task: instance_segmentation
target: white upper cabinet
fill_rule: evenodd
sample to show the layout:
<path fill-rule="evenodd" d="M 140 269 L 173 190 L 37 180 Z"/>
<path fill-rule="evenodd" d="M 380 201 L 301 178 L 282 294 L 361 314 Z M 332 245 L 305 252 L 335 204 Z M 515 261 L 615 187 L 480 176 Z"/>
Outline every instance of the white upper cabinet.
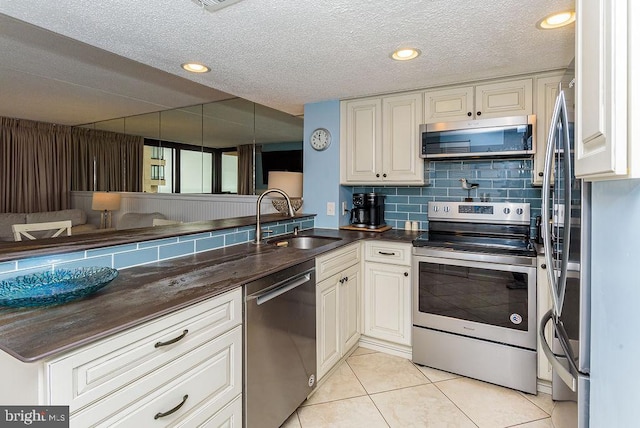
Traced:
<path fill-rule="evenodd" d="M 532 93 L 532 79 L 515 80 L 475 86 L 475 103 L 476 109 L 475 113 L 476 119 L 525 115 L 532 114 L 533 110 Z"/>
<path fill-rule="evenodd" d="M 344 165 L 341 169 L 341 181 L 346 183 L 371 182 L 380 181 L 382 133 L 382 98 L 377 98 L 341 102 L 341 161 Z"/>
<path fill-rule="evenodd" d="M 640 154 L 638 149 L 633 150 L 632 142 L 640 136 L 637 125 L 632 125 L 632 114 L 638 111 L 638 91 L 634 81 L 628 78 L 639 72 L 637 51 L 640 32 L 635 24 L 628 27 L 628 23 L 639 21 L 640 9 L 636 1 L 576 0 L 576 111 L 575 168 L 577 177 L 592 180 L 640 177 Z"/>
<path fill-rule="evenodd" d="M 559 85 L 562 80 L 563 74 L 559 73 L 554 75 L 537 78 L 536 83 L 536 149 L 533 166 L 532 181 L 532 185 L 542 185 L 546 152 L 547 141 L 549 133 L 551 118 L 558 93 Z M 573 103 L 573 99 L 567 101 Z"/>
<path fill-rule="evenodd" d="M 425 123 L 432 123 L 458 121 L 468 119 L 473 117 L 475 109 L 474 104 L 474 87 L 461 87 L 458 88 L 429 91 L 425 92 Z"/>
<path fill-rule="evenodd" d="M 532 79 L 521 79 L 517 80 L 503 81 L 473 86 L 459 87 L 430 91 L 425 92 L 425 123 L 433 123 L 475 119 L 525 115 L 531 114 L 533 110 Z"/>
<path fill-rule="evenodd" d="M 388 184 L 424 184 L 424 162 L 419 156 L 420 145 L 419 134 L 419 127 L 422 117 L 422 93 L 411 94 L 346 101 L 341 102 L 341 183 L 346 184 L 374 184 L 384 182 Z"/>
<path fill-rule="evenodd" d="M 414 183 L 424 183 L 424 162 L 420 155 L 420 140 L 419 127 L 422 116 L 422 93 L 393 96 L 383 98 L 383 116 L 382 169 L 383 181 Z"/>

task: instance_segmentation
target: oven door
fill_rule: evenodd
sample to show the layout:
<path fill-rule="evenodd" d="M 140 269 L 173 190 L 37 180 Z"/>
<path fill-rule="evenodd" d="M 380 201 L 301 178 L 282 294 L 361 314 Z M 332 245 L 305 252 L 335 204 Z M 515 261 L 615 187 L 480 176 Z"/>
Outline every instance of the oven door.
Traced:
<path fill-rule="evenodd" d="M 536 270 L 535 266 L 488 262 L 486 255 L 479 256 L 485 261 L 461 260 L 445 257 L 414 255 L 413 318 L 413 325 L 420 327 L 536 350 Z"/>

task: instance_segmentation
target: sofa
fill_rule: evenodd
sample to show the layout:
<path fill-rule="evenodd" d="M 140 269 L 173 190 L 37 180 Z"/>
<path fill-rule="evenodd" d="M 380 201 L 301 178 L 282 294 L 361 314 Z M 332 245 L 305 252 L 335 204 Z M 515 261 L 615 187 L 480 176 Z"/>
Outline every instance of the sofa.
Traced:
<path fill-rule="evenodd" d="M 92 224 L 88 224 L 86 214 L 83 210 L 77 209 L 69 209 L 65 210 L 33 213 L 0 213 L 0 241 L 14 241 L 14 235 L 12 229 L 12 224 L 25 224 L 49 222 L 71 220 L 72 224 L 71 235 L 77 234 L 86 233 L 96 230 L 97 226 Z M 41 238 L 49 237 L 54 231 L 44 231 L 39 234 L 34 231 L 34 236 Z"/>
<path fill-rule="evenodd" d="M 130 212 L 123 214 L 117 222 L 116 227 L 117 230 L 124 230 L 131 229 L 149 227 L 153 227 L 153 219 L 167 219 L 163 214 L 158 212 L 148 213 L 143 213 Z"/>

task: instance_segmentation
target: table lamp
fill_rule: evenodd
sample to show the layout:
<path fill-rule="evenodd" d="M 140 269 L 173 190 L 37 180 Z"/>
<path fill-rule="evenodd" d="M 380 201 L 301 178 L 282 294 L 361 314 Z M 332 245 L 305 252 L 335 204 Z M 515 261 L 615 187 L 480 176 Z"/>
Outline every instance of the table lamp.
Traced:
<path fill-rule="evenodd" d="M 101 211 L 100 229 L 111 228 L 112 222 L 112 211 L 119 210 L 121 203 L 121 196 L 119 193 L 109 192 L 94 192 L 92 199 L 92 210 L 97 211 Z"/>
<path fill-rule="evenodd" d="M 279 189 L 285 192 L 290 198 L 294 211 L 299 210 L 303 202 L 302 196 L 303 182 L 303 174 L 299 172 L 273 171 L 268 172 L 268 189 Z M 272 203 L 276 210 L 284 215 L 288 215 L 286 200 L 281 197 L 272 197 Z"/>

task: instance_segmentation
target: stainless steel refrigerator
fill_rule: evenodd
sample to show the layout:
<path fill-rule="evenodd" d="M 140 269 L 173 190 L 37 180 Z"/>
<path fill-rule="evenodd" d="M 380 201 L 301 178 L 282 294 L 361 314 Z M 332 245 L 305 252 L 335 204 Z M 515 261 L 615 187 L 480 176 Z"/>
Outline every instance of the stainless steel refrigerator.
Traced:
<path fill-rule="evenodd" d="M 578 427 L 589 427 L 590 313 L 590 279 L 589 272 L 590 260 L 591 184 L 573 177 L 573 132 L 574 126 L 573 63 L 560 83 L 551 123 L 547 146 L 542 194 L 542 232 L 547 272 L 551 290 L 553 306 L 542 319 L 539 328 L 542 348 L 553 367 L 553 378 L 552 387 L 554 400 L 576 400 L 578 404 Z M 545 337 L 545 325 L 552 323 L 552 337 Z"/>

